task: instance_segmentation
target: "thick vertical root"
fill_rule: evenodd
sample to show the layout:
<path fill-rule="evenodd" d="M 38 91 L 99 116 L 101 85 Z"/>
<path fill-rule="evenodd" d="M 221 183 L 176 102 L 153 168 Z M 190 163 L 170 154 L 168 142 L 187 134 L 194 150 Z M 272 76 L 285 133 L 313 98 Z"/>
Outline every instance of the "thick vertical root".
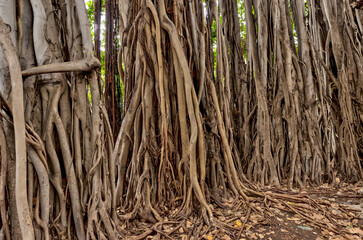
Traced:
<path fill-rule="evenodd" d="M 23 106 L 23 88 L 20 64 L 14 47 L 11 40 L 8 28 L 0 16 L 0 44 L 3 50 L 6 59 L 9 65 L 9 68 L 12 85 L 12 108 L 16 111 L 13 113 L 14 123 L 15 144 L 16 166 L 15 193 L 17 210 L 21 230 L 23 238 L 34 239 L 34 232 L 29 209 L 27 197 L 26 183 L 27 167 L 26 147 L 25 134 L 24 107 Z M 18 93 L 18 96 L 14 95 Z"/>
<path fill-rule="evenodd" d="M 0 193 L 0 205 L 1 219 L 3 226 L 6 240 L 10 240 L 10 233 L 9 226 L 7 218 L 6 205 L 5 199 L 6 199 L 5 191 L 7 171 L 7 157 L 6 142 L 5 135 L 3 127 L 2 119 L 0 117 L 0 145 L 1 165 L 1 172 Z M 0 101 L 0 109 L 1 111 L 1 106 L 2 104 Z"/>

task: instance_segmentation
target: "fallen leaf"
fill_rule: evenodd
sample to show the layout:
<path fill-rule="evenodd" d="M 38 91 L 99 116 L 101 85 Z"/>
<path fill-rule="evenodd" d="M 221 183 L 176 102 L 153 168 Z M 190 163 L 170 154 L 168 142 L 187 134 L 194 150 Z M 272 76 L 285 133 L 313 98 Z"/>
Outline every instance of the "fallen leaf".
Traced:
<path fill-rule="evenodd" d="M 242 226 L 242 222 L 240 220 L 236 220 L 236 224 L 238 227 Z"/>
<path fill-rule="evenodd" d="M 218 229 L 214 230 L 211 232 L 211 235 L 216 235 L 221 231 Z"/>
<path fill-rule="evenodd" d="M 331 207 L 335 209 L 339 209 L 339 205 L 337 204 L 331 204 Z"/>
<path fill-rule="evenodd" d="M 260 228 L 256 230 L 259 232 L 265 232 L 267 230 L 264 228 Z"/>
<path fill-rule="evenodd" d="M 262 239 L 264 239 L 264 235 L 262 234 L 257 234 L 257 236 L 258 236 Z"/>
<path fill-rule="evenodd" d="M 213 240 L 213 237 L 210 235 L 203 235 L 203 239 L 208 240 Z"/>
<path fill-rule="evenodd" d="M 349 230 L 348 231 L 353 234 L 357 234 L 363 237 L 363 231 L 359 228 L 349 228 Z"/>
<path fill-rule="evenodd" d="M 324 230 L 320 233 L 324 236 L 330 235 L 330 231 L 329 231 L 325 229 L 326 230 Z"/>
<path fill-rule="evenodd" d="M 250 238 L 255 239 L 257 239 L 256 234 L 254 233 L 252 233 L 250 237 Z"/>
<path fill-rule="evenodd" d="M 324 217 L 322 214 L 318 214 L 314 213 L 312 217 L 316 220 L 319 221 L 320 221 L 325 218 Z"/>
<path fill-rule="evenodd" d="M 231 240 L 231 238 L 227 235 L 222 236 L 220 239 L 223 240 Z"/>

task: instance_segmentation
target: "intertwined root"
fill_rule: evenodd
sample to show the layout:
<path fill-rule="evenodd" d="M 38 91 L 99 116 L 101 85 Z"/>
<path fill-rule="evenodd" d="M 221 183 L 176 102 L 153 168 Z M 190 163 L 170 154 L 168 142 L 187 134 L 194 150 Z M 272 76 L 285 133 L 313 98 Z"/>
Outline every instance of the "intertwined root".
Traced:
<path fill-rule="evenodd" d="M 271 9 L 262 1 L 246 1 L 244 5 L 247 29 L 247 57 L 245 62 L 242 46 L 238 17 L 229 12 L 238 13 L 237 4 L 232 1 L 224 1 L 218 5 L 215 1 L 207 1 L 206 7 L 199 1 L 190 1 L 184 5 L 182 1 L 168 2 L 162 1 L 154 2 L 149 0 L 120 5 L 121 20 L 120 35 L 123 46 L 118 58 L 124 63 L 125 103 L 127 111 L 116 143 L 113 157 L 119 164 L 116 200 L 121 207 L 121 219 L 131 220 L 137 216 L 149 221 L 157 221 L 165 214 L 164 207 L 175 209 L 181 214 L 190 213 L 194 206 L 200 206 L 200 212 L 207 222 L 213 222 L 213 213 L 210 204 L 211 198 L 218 202 L 219 194 L 232 194 L 248 202 L 248 196 L 258 196 L 273 202 L 276 197 L 266 195 L 246 185 L 247 178 L 263 185 L 279 186 L 286 182 L 289 188 L 305 186 L 308 181 L 319 184 L 325 181 L 334 182 L 337 166 L 347 166 L 345 160 L 336 160 L 336 137 L 333 129 L 341 128 L 339 123 L 331 121 L 332 109 L 326 97 L 332 94 L 331 89 L 322 86 L 330 81 L 337 81 L 331 74 L 331 67 L 320 67 L 321 57 L 316 55 L 315 46 L 323 47 L 310 38 L 315 35 L 320 38 L 322 34 L 306 27 L 304 8 L 299 1 L 288 6 L 281 0 L 271 1 Z M 339 173 L 361 178 L 361 169 L 356 160 L 358 149 L 356 144 L 353 149 L 350 168 Z M 297 31 L 299 53 L 292 37 L 293 30 Z M 320 3 L 311 3 L 308 7 L 313 14 Z M 321 24 L 318 19 L 310 18 L 311 22 L 317 25 Z M 331 10 L 327 4 L 324 14 L 328 15 Z M 357 134 L 349 131 L 345 133 L 353 137 Z M 319 107 L 316 103 L 316 99 L 323 103 Z M 203 9 L 208 13 L 206 22 Z M 291 26 L 291 16 L 296 24 Z M 339 102 L 343 108 L 347 103 Z M 318 84 L 313 82 L 318 77 Z"/>
<path fill-rule="evenodd" d="M 101 106 L 102 99 L 95 70 L 100 66 L 100 62 L 94 58 L 88 17 L 83 0 L 17 0 L 17 14 L 8 18 L 12 31 L 18 24 L 18 33 L 12 32 L 17 42 L 12 43 L 7 25 L 1 24 L 1 45 L 9 66 L 10 77 L 0 75 L 0 84 L 12 83 L 11 105 L 1 95 L 2 118 L 9 124 L 4 126 L 5 135 L 0 125 L 1 162 L 0 209 L 6 238 L 18 232 L 17 238 L 47 239 L 55 236 L 82 239 L 117 238 L 117 233 L 125 230 L 119 224 L 141 219 L 155 224 L 144 237 L 153 232 L 162 233 L 161 228 L 166 216 L 177 219 L 197 213 L 210 227 L 220 225 L 214 217 L 213 204 L 225 207 L 230 197 L 245 207 L 247 216 L 256 211 L 249 197 L 256 197 L 265 204 L 267 210 L 272 206 L 292 211 L 310 222 L 309 211 L 288 205 L 286 201 L 315 205 L 322 212 L 321 204 L 303 197 L 265 193 L 248 181 L 253 181 L 261 185 L 303 187 L 309 184 L 334 183 L 337 175 L 354 180 L 363 179 L 360 161 L 362 128 L 361 124 L 362 80 L 360 12 L 353 12 L 347 1 L 308 1 L 307 6 L 301 1 L 270 0 L 244 1 L 243 9 L 237 6 L 237 1 L 185 1 L 119 0 L 121 49 L 118 68 L 124 84 L 126 113 L 117 140 L 113 141 L 113 130 L 108 122 L 107 107 Z M 247 38 L 241 32 L 238 11 L 244 12 Z M 7 225 L 6 198 L 9 203 L 11 232 Z M 340 230 L 328 224 L 313 223 L 336 232 Z M 7 0 L 13 10 L 16 2 Z M 10 151 L 5 154 L 4 141 Z M 15 139 L 11 134 L 14 125 Z"/>
<path fill-rule="evenodd" d="M 49 239 L 55 237 L 84 239 L 105 236 L 109 239 L 116 239 L 116 229 L 112 219 L 115 215 L 115 166 L 111 159 L 113 142 L 107 115 L 102 106 L 95 70 L 101 66 L 99 61 L 93 57 L 90 27 L 84 1 L 64 1 L 59 5 L 52 5 L 52 1 L 31 0 L 30 2 L 19 1 L 18 17 L 19 27 L 19 53 L 16 52 L 7 26 L 0 20 L 1 45 L 9 67 L 12 93 L 10 106 L 5 98 L 1 96 L 2 116 L 9 124 L 6 129 L 11 161 L 15 153 L 16 161 L 4 162 L 7 155 L 5 149 L 1 150 L 2 161 L 1 168 L 3 172 L 0 199 L 4 230 L 7 240 L 11 236 L 21 239 Z M 15 189 L 8 185 L 8 196 L 16 196 L 9 198 L 9 213 L 11 225 L 10 235 L 6 217 L 4 185 L 6 177 L 7 165 L 9 165 L 8 172 L 15 179 L 8 179 L 9 184 L 14 182 Z M 26 11 L 33 11 L 34 20 L 32 28 L 26 27 L 29 23 L 25 21 L 30 13 Z M 15 131 L 15 151 L 11 145 L 13 126 Z M 56 18 L 55 9 L 64 17 Z M 21 76 L 26 77 L 24 86 L 25 94 L 23 94 L 23 80 Z M 26 112 L 23 107 L 23 96 L 25 96 Z M 11 29 L 15 29 L 13 24 L 9 18 Z M 0 134 L 0 140 L 4 141 L 4 134 Z M 60 31 L 66 38 L 59 38 Z M 87 100 L 91 95 L 92 103 Z M 36 61 L 37 67 L 31 67 Z M 105 140 L 109 148 L 105 149 Z M 20 66 L 19 58 L 23 60 Z"/>

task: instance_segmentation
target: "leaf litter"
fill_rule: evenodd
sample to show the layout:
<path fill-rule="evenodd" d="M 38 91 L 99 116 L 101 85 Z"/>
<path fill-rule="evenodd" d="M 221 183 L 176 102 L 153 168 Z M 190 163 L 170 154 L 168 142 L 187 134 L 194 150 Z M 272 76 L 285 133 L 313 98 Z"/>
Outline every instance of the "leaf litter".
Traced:
<path fill-rule="evenodd" d="M 120 238 L 129 240 L 146 239 L 174 239 L 191 240 L 202 239 L 211 240 L 218 239 L 225 240 L 236 239 L 240 240 L 245 239 L 325 239 L 333 240 L 338 239 L 358 240 L 363 239 L 363 195 L 359 194 L 362 188 L 362 184 L 349 185 L 341 182 L 338 188 L 334 189 L 330 186 L 324 185 L 320 187 L 292 193 L 283 189 L 276 190 L 270 189 L 264 193 L 270 201 L 258 198 L 252 198 L 248 204 L 243 203 L 242 199 L 234 200 L 228 199 L 224 209 L 213 204 L 215 222 L 209 226 L 204 224 L 201 214 L 191 213 L 183 219 L 173 219 L 173 215 L 168 216 L 169 220 L 162 223 L 158 226 L 148 223 L 135 224 L 135 231 L 127 233 Z M 137 238 L 146 233 L 151 233 L 143 238 Z"/>

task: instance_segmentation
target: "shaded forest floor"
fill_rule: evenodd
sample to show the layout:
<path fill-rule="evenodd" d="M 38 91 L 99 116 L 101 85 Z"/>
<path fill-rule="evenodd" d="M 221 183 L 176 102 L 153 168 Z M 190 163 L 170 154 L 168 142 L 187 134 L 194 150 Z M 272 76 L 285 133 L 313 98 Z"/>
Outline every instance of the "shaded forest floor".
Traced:
<path fill-rule="evenodd" d="M 332 205 L 328 208 L 335 216 L 337 221 L 343 222 L 350 234 L 346 236 L 349 239 L 363 239 L 363 184 L 350 185 L 343 184 L 338 188 L 332 188 L 327 185 L 324 185 L 319 188 L 312 188 L 298 193 L 300 194 L 304 194 L 311 197 L 313 199 L 320 199 Z M 343 236 L 327 230 L 323 230 L 300 218 L 298 215 L 276 209 L 270 209 L 276 214 L 265 224 L 262 222 L 259 223 L 255 221 L 245 232 L 244 238 L 240 239 L 279 239 L 283 240 L 302 239 L 310 240 L 311 239 L 344 239 Z M 312 214 L 312 217 L 317 221 L 324 221 L 322 214 Z M 350 222 L 342 219 L 349 215 Z"/>
<path fill-rule="evenodd" d="M 190 214 L 190 217 L 183 219 L 172 219 L 172 217 L 156 224 L 145 223 L 137 220 L 126 223 L 120 228 L 122 239 L 151 239 L 155 240 L 162 239 L 180 239 L 184 240 L 195 239 L 201 239 L 212 240 L 216 239 L 227 240 L 242 239 L 249 240 L 256 239 L 283 240 L 304 239 L 308 240 L 313 239 L 351 239 L 358 240 L 363 239 L 363 182 L 353 184 L 342 183 L 337 186 L 333 187 L 326 184 L 319 187 L 312 187 L 305 190 L 297 191 L 289 191 L 283 188 L 279 190 L 273 189 L 262 189 L 266 193 L 271 192 L 307 198 L 317 202 L 322 206 L 323 211 L 315 211 L 315 206 L 308 206 L 306 203 L 286 202 L 287 205 L 291 205 L 295 209 L 311 209 L 311 214 L 308 216 L 314 221 L 306 221 L 305 217 L 300 216 L 292 211 L 288 211 L 281 206 L 274 206 L 268 207 L 265 202 L 258 199 L 250 198 L 250 204 L 255 211 L 248 211 L 235 201 L 228 207 L 219 207 L 215 203 L 213 213 L 217 224 L 209 226 L 204 223 L 201 214 L 195 213 Z M 318 224 L 325 223 L 329 226 L 334 221 L 339 230 L 335 232 L 328 229 L 319 227 Z M 328 223 L 327 218 L 331 219 Z"/>

